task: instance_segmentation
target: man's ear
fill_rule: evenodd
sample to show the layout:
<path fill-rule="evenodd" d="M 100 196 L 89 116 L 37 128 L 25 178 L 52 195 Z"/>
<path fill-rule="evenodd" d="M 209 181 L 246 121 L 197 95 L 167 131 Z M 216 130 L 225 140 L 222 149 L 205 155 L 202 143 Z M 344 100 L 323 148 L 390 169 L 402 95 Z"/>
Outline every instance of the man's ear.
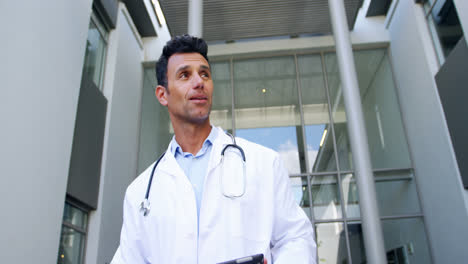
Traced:
<path fill-rule="evenodd" d="M 158 85 L 155 90 L 155 94 L 157 98 L 161 105 L 165 106 L 169 105 L 168 104 L 167 96 L 168 92 L 164 86 Z"/>

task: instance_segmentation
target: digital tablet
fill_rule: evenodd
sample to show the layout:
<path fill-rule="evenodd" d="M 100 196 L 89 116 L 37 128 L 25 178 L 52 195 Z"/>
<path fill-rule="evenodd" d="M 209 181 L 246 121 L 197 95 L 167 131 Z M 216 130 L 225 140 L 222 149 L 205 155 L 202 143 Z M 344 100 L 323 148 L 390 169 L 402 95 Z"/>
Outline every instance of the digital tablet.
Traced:
<path fill-rule="evenodd" d="M 227 261 L 225 262 L 217 263 L 220 264 L 263 264 L 264 262 L 264 255 L 262 254 L 255 254 L 257 255 L 253 255 L 236 259 Z"/>

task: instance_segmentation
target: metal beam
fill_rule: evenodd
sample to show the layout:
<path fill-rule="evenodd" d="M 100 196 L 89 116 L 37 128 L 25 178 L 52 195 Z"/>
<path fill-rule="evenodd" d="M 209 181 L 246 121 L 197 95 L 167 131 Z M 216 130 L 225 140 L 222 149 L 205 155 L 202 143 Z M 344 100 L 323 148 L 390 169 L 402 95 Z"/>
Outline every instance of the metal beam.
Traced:
<path fill-rule="evenodd" d="M 379 264 L 387 263 L 386 260 L 382 230 L 376 198 L 375 186 L 372 172 L 367 138 L 355 65 L 352 50 L 344 4 L 343 0 L 329 0 L 329 6 L 338 60 L 340 72 L 341 82 L 344 99 L 347 118 L 347 124 L 353 156 L 353 162 L 356 173 L 356 178 L 358 189 L 363 232 L 366 251 L 367 263 Z"/>
<path fill-rule="evenodd" d="M 202 37 L 203 23 L 203 0 L 189 0 L 188 13 L 188 34 L 198 37 Z"/>

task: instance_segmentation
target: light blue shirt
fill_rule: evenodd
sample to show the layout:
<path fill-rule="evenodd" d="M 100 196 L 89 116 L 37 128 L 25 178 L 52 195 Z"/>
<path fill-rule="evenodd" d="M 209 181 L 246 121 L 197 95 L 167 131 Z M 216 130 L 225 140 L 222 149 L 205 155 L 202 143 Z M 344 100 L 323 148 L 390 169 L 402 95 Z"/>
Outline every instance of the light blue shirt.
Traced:
<path fill-rule="evenodd" d="M 201 202 L 202 198 L 204 184 L 204 180 L 207 173 L 208 165 L 212 148 L 213 143 L 216 138 L 218 133 L 216 128 L 213 126 L 209 135 L 204 142 L 201 149 L 195 156 L 191 153 L 187 152 L 183 152 L 182 149 L 175 139 L 175 135 L 171 142 L 171 152 L 189 180 L 193 188 L 195 194 L 197 209 L 197 216 L 199 220 Z"/>

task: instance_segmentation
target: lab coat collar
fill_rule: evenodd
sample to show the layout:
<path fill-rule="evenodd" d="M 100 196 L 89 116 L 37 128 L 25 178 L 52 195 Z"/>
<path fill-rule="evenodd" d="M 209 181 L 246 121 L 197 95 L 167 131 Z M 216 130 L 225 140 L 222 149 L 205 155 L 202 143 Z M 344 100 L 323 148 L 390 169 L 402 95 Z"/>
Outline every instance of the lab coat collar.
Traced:
<path fill-rule="evenodd" d="M 224 132 L 222 128 L 218 127 L 212 126 L 213 128 L 218 130 L 217 136 L 213 143 L 212 149 L 210 155 L 210 161 L 208 167 L 207 174 L 221 162 L 221 152 L 224 147 L 229 144 L 233 144 L 231 137 Z M 176 176 L 177 175 L 185 175 L 182 169 L 177 162 L 171 150 L 171 145 L 170 142 L 165 154 L 157 168 L 156 171 L 161 171 L 170 175 Z"/>
<path fill-rule="evenodd" d="M 221 154 L 222 150 L 225 146 L 229 144 L 233 144 L 231 137 L 225 133 L 223 129 L 219 127 L 214 127 L 213 125 L 213 128 L 218 129 L 218 135 L 213 144 L 211 154 L 210 160 L 207 171 L 209 175 L 209 173 L 212 169 L 219 165 L 221 161 Z"/>
<path fill-rule="evenodd" d="M 171 144 L 170 142 L 164 156 L 161 161 L 158 165 L 156 169 L 156 173 L 160 171 L 173 176 L 180 175 L 184 175 L 184 173 L 182 169 L 177 162 L 171 150 Z"/>

